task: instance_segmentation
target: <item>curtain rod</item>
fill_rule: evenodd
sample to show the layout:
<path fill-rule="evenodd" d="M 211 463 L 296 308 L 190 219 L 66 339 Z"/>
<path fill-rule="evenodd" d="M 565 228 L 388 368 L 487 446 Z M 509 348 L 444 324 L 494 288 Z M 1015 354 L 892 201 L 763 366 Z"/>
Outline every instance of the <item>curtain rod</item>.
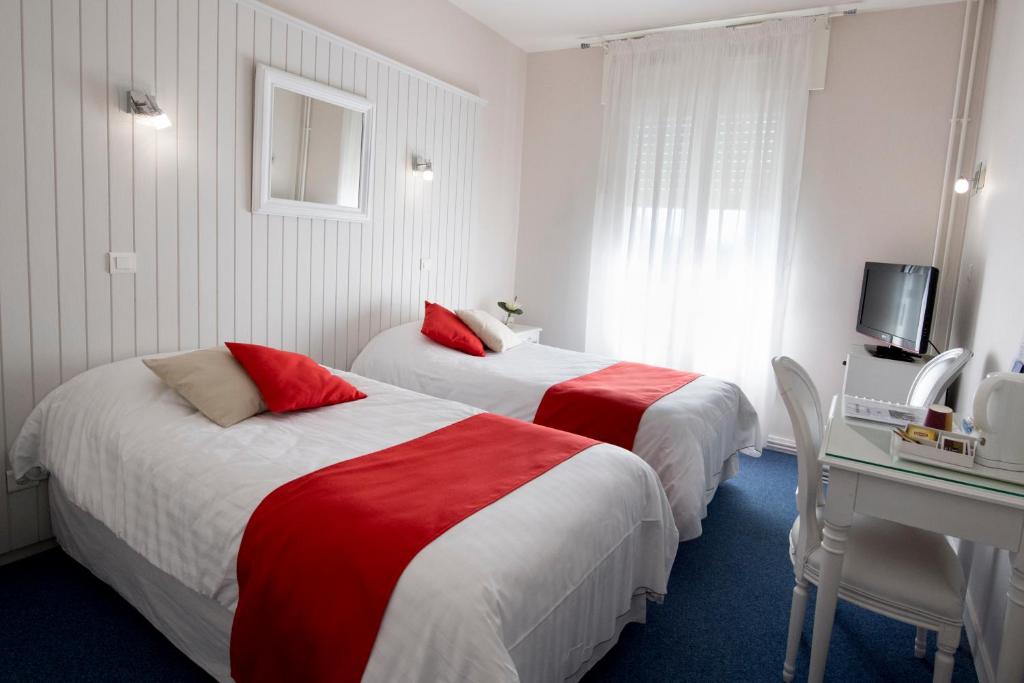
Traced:
<path fill-rule="evenodd" d="M 857 9 L 849 9 L 839 12 L 830 12 L 830 7 L 821 7 L 802 10 L 796 10 L 752 16 L 744 19 L 740 18 L 733 19 L 713 20 L 689 23 L 597 37 L 580 43 L 580 49 L 588 49 L 592 47 L 605 47 L 610 43 L 644 38 L 649 35 L 680 30 L 691 30 L 703 28 L 723 27 L 728 28 L 742 28 L 761 24 L 771 20 L 790 17 L 819 16 L 848 16 L 857 14 Z"/>

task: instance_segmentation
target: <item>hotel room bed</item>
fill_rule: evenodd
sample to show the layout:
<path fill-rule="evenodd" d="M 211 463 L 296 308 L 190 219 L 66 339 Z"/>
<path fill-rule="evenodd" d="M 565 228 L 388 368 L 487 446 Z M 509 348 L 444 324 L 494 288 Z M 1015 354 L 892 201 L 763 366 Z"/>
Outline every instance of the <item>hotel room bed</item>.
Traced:
<path fill-rule="evenodd" d="M 501 353 L 488 353 L 483 357 L 471 356 L 435 343 L 419 332 L 421 322 L 411 322 L 383 331 L 370 341 L 353 363 L 352 371 L 358 374 L 429 395 L 454 400 L 517 419 L 532 420 L 547 389 L 557 383 L 600 370 L 615 363 L 613 359 L 539 344 L 525 343 Z M 719 484 L 738 472 L 738 451 L 760 447 L 760 428 L 756 412 L 742 391 L 734 384 L 703 375 L 696 380 L 650 405 L 642 418 L 632 450 L 655 469 L 666 491 L 682 541 L 700 536 L 702 520 Z"/>
<path fill-rule="evenodd" d="M 246 522 L 260 501 L 278 486 L 324 466 L 402 443 L 478 413 L 477 409 L 413 392 L 334 370 L 369 396 L 356 402 L 284 415 L 264 413 L 225 430 L 209 421 L 134 358 L 88 371 L 50 393 L 33 411 L 14 446 L 12 460 L 17 476 L 49 474 L 53 527 L 60 545 L 123 595 L 184 652 L 217 679 L 229 680 L 229 632 L 238 596 L 235 560 Z M 391 595 L 363 681 L 503 680 L 577 680 L 613 645 L 626 622 L 644 620 L 645 600 L 664 594 L 678 539 L 667 501 L 654 472 L 631 453 L 603 443 L 590 447 L 452 527 L 412 559 Z"/>

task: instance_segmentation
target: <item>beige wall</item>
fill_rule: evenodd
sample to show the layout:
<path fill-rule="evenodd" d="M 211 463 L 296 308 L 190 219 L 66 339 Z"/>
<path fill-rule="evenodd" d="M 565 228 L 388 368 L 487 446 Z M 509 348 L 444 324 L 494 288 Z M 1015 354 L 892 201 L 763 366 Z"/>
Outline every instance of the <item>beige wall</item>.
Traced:
<path fill-rule="evenodd" d="M 854 330 L 863 264 L 867 259 L 927 264 L 931 262 L 960 37 L 962 5 L 949 4 L 833 18 L 826 89 L 810 94 L 805 161 L 798 216 L 798 229 L 783 350 L 806 365 L 826 398 L 840 390 L 844 352 L 850 344 L 868 341 Z M 544 327 L 545 342 L 579 349 L 583 347 L 590 231 L 601 126 L 601 50 L 556 51 L 529 55 L 517 289 L 527 310 L 526 320 Z M 764 418 L 766 433 L 788 437 L 791 430 L 781 410 Z"/>
<path fill-rule="evenodd" d="M 976 357 L 966 368 L 959 388 L 957 406 L 968 413 L 978 384 L 987 372 L 1009 369 L 1024 336 L 1024 270 L 1021 266 L 1021 253 L 1024 248 L 1024 134 L 1021 124 L 1024 96 L 1021 80 L 1024 69 L 1024 3 L 1013 0 L 987 4 L 987 12 L 994 11 L 993 31 L 976 157 L 988 167 L 985 189 L 970 200 L 966 241 L 954 318 L 952 343 L 973 349 Z M 1007 553 L 980 546 L 964 548 L 961 553 L 970 572 L 969 601 L 971 617 L 975 622 L 975 660 L 991 681 L 991 670 L 999 651 L 1009 572 Z"/>
<path fill-rule="evenodd" d="M 854 330 L 864 261 L 929 264 L 932 260 L 962 25 L 962 7 L 959 3 L 835 18 L 832 24 L 826 90 L 811 93 L 791 284 L 782 351 L 805 365 L 826 401 L 841 390 L 845 351 L 850 344 L 872 342 Z M 789 437 L 791 429 L 780 404 L 773 415 L 765 415 L 767 434 Z"/>
<path fill-rule="evenodd" d="M 513 288 L 523 132 L 523 105 L 526 83 L 526 53 L 445 0 L 268 0 L 265 4 L 478 95 L 489 102 L 482 110 L 480 151 L 478 228 L 471 245 L 470 304 L 492 308 L 496 300 L 509 296 Z"/>
<path fill-rule="evenodd" d="M 584 348 L 590 256 L 590 239 L 599 163 L 603 111 L 599 101 L 602 81 L 603 51 L 574 49 L 530 54 L 529 58 L 527 86 L 516 291 L 525 310 L 524 320 L 542 325 L 544 343 L 572 349 Z"/>

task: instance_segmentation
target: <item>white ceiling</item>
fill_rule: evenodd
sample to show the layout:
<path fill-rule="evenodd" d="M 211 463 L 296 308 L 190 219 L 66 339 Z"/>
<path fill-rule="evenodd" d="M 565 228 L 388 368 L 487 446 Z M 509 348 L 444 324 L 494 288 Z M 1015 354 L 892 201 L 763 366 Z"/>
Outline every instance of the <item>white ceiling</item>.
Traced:
<path fill-rule="evenodd" d="M 455 5 L 526 51 L 533 52 L 578 46 L 584 39 L 700 22 L 734 19 L 771 13 L 826 8 L 833 12 L 852 8 L 865 11 L 950 2 L 955 0 L 857 0 L 833 3 L 821 0 L 449 0 Z"/>

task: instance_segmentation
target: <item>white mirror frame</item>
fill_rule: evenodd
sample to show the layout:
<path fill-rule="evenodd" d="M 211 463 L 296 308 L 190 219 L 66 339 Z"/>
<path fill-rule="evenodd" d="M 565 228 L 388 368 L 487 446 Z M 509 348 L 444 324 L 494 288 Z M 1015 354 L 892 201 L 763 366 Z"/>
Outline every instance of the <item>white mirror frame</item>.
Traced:
<path fill-rule="evenodd" d="M 374 112 L 373 103 L 364 98 L 315 81 L 258 63 L 255 82 L 254 113 L 252 212 L 256 213 L 296 217 L 311 217 L 347 221 L 367 221 L 371 218 L 369 202 L 373 160 Z M 359 207 L 352 207 L 271 197 L 270 190 L 271 133 L 273 128 L 273 90 L 275 86 L 362 113 L 364 122 L 360 160 Z"/>

